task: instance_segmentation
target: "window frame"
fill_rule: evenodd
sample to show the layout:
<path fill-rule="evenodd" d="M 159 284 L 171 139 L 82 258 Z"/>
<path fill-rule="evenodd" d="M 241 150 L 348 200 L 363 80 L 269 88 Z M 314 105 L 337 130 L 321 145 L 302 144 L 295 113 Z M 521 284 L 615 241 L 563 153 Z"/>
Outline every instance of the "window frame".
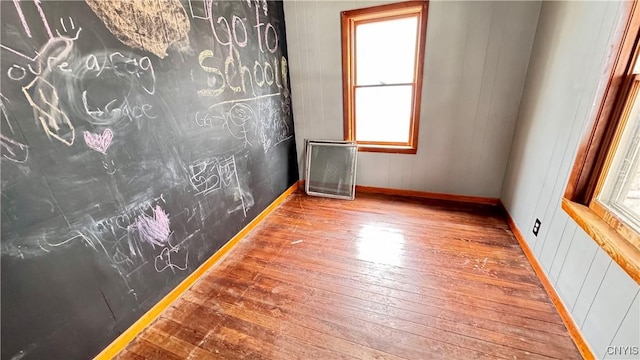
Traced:
<path fill-rule="evenodd" d="M 343 107 L 344 129 L 344 141 L 355 141 L 356 128 L 355 107 L 356 75 L 355 42 L 355 33 L 357 25 L 381 21 L 399 19 L 418 15 L 418 24 L 416 41 L 417 45 L 414 64 L 414 78 L 412 82 L 404 85 L 412 84 L 413 90 L 409 135 L 409 142 L 357 141 L 359 151 L 413 154 L 417 153 L 420 112 L 422 93 L 424 58 L 428 10 L 428 1 L 408 1 L 347 11 L 341 12 L 342 56 L 343 78 Z M 398 86 L 398 84 L 390 84 L 385 86 Z"/>
<path fill-rule="evenodd" d="M 609 147 L 592 196 L 588 206 L 593 212 L 601 218 L 619 234 L 634 246 L 640 249 L 640 233 L 625 221 L 622 215 L 623 209 L 615 209 L 615 206 L 608 206 L 599 199 L 599 196 L 603 191 L 605 183 L 609 176 L 613 162 L 615 156 L 619 150 L 619 144 L 627 124 L 634 103 L 640 91 L 640 76 L 631 74 L 629 77 L 629 85 L 627 90 L 621 96 L 621 110 L 617 120 L 616 128 Z"/>
<path fill-rule="evenodd" d="M 598 243 L 600 247 L 640 285 L 640 233 L 625 222 L 621 216 L 598 199 L 602 191 L 616 152 L 636 95 L 640 92 L 640 76 L 633 74 L 636 59 L 640 51 L 640 10 L 635 0 L 629 4 L 625 14 L 627 21 L 617 51 L 612 58 L 607 84 L 603 91 L 600 106 L 595 117 L 588 126 L 590 130 L 585 136 L 580 144 L 562 201 L 562 207 L 570 217 Z"/>

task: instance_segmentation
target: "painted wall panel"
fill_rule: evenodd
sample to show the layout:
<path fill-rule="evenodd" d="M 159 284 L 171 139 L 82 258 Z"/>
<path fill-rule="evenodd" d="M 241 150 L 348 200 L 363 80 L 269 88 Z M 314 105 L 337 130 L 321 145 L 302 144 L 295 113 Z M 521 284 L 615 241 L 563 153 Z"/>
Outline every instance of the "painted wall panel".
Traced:
<path fill-rule="evenodd" d="M 637 338 L 637 329 L 640 325 L 640 319 L 635 315 L 632 302 L 640 287 L 616 264 L 595 243 L 559 206 L 579 142 L 586 130 L 587 124 L 597 110 L 598 100 L 606 85 L 602 75 L 607 74 L 624 22 L 621 15 L 625 5 L 620 2 L 544 2 L 541 9 L 536 34 L 501 196 L 502 201 L 525 237 L 565 305 L 570 311 L 592 349 L 599 358 L 603 357 L 614 337 L 622 341 Z M 536 217 L 543 221 L 538 238 L 530 230 Z"/>
<path fill-rule="evenodd" d="M 470 13 L 466 27 L 466 41 L 463 58 L 458 97 L 461 104 L 466 104 L 466 106 L 455 106 L 453 118 L 458 125 L 453 136 L 452 144 L 472 144 L 477 129 L 473 126 L 462 126 L 465 124 L 459 119 L 468 119 L 476 116 L 480 102 L 479 96 L 482 92 L 484 69 L 487 59 L 488 46 L 490 38 L 487 34 L 491 31 L 492 21 L 485 21 L 492 18 L 494 6 L 486 6 L 480 3 L 473 3 L 468 6 Z M 449 167 L 447 173 L 448 178 L 459 178 L 468 176 L 474 169 L 470 159 L 463 155 L 467 147 L 459 146 L 453 146 L 454 153 L 453 157 L 461 159 L 463 166 Z M 469 28 L 478 30 L 476 31 L 468 31 Z"/>
<path fill-rule="evenodd" d="M 548 271 L 552 264 L 551 263 L 557 252 L 557 247 L 562 237 L 557 235 L 567 233 L 567 225 L 568 216 L 559 216 L 551 219 L 547 219 L 545 226 L 541 226 L 537 237 L 534 236 L 530 242 L 530 247 L 531 245 L 537 257 L 541 259 L 541 263 L 546 272 Z M 544 239 L 549 237 L 551 242 L 555 243 L 556 246 L 549 246 L 545 247 Z M 573 229 L 569 228 L 569 231 L 575 231 L 575 225 Z M 543 217 L 540 221 L 546 221 Z M 548 259 L 548 262 L 543 260 Z M 548 233 L 553 235 L 549 236 Z"/>
<path fill-rule="evenodd" d="M 552 235 L 549 237 L 558 241 L 549 241 L 545 243 L 546 247 L 541 247 L 542 251 L 540 258 L 544 268 L 553 284 L 557 282 L 561 270 L 569 248 L 578 230 L 578 225 L 574 222 L 569 220 L 567 216 L 556 216 L 556 218 L 564 219 L 565 227 L 562 233 Z"/>
<path fill-rule="evenodd" d="M 518 121 L 514 137 L 501 198 L 520 229 L 529 229 L 533 224 L 530 220 L 538 202 L 542 181 L 546 173 L 548 162 L 551 156 L 555 139 L 555 134 L 552 130 L 555 122 L 548 114 L 553 97 L 550 92 L 553 88 L 550 83 L 558 71 L 552 68 L 552 59 L 557 58 L 560 50 L 559 44 L 552 42 L 555 37 L 561 38 L 565 32 L 562 24 L 558 19 L 562 18 L 566 12 L 565 6 L 557 6 L 553 8 L 543 3 L 540 14 L 535 42 L 527 76 L 527 80 L 520 107 Z M 529 244 L 533 243 L 533 236 L 526 231 L 523 232 Z M 549 224 L 551 220 L 542 218 L 545 224 Z M 529 189 L 523 192 L 519 189 Z"/>
<path fill-rule="evenodd" d="M 418 150 L 416 155 L 370 153 L 359 152 L 357 183 L 364 185 L 479 196 L 499 197 L 516 118 L 534 36 L 540 2 L 440 2 L 432 1 L 429 10 Z M 293 108 L 298 145 L 299 160 L 303 172 L 304 138 L 329 139 L 343 139 L 340 11 L 386 3 L 370 1 L 289 1 L 284 3 L 290 47 L 290 66 L 291 88 L 295 104 Z"/>
<path fill-rule="evenodd" d="M 638 319 L 640 319 L 640 296 L 636 294 L 635 298 L 614 338 L 611 342 L 605 353 L 604 359 L 636 359 L 640 358 L 640 326 L 638 326 Z"/>
<path fill-rule="evenodd" d="M 603 280 L 608 269 L 612 262 L 612 260 L 604 250 L 599 248 L 586 275 L 576 302 L 571 310 L 572 316 L 577 326 L 582 327 L 583 323 Z"/>
<path fill-rule="evenodd" d="M 583 334 L 592 347 L 597 358 L 602 358 L 606 353 L 606 349 L 612 341 L 621 326 L 625 317 L 633 305 L 633 301 L 639 292 L 637 285 L 614 261 L 609 267 L 601 285 L 595 297 L 584 323 L 581 328 Z M 620 334 L 620 338 L 626 338 L 631 335 L 623 331 L 634 326 L 640 328 L 640 318 L 630 318 L 630 322 Z"/>
<path fill-rule="evenodd" d="M 598 246 L 582 229 L 577 229 L 567 250 L 566 254 L 561 262 L 558 279 L 555 285 L 559 295 L 563 299 L 565 306 L 569 309 L 573 308 L 579 293 L 585 277 L 596 254 Z M 558 263 L 560 257 L 557 257 Z"/>

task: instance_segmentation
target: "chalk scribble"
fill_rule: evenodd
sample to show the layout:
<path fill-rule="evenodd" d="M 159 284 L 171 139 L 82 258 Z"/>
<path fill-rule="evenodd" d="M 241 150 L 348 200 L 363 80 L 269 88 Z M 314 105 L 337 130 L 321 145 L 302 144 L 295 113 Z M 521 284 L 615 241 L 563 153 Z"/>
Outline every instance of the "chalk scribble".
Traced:
<path fill-rule="evenodd" d="M 165 211 L 157 204 L 153 212 L 153 217 L 145 214 L 139 216 L 133 226 L 138 232 L 141 241 L 153 245 L 162 246 L 168 242 L 171 232 L 169 226 L 169 217 Z"/>
<path fill-rule="evenodd" d="M 151 52 L 161 58 L 165 58 L 167 48 L 175 42 L 186 37 L 190 29 L 190 23 L 186 11 L 179 0 L 158 1 L 138 0 L 119 1 L 115 2 L 92 0 L 85 0 L 91 9 L 115 37 L 125 45 Z"/>
<path fill-rule="evenodd" d="M 105 155 L 107 150 L 111 144 L 113 137 L 113 133 L 111 129 L 106 129 L 100 134 L 96 134 L 86 131 L 83 132 L 85 142 L 88 147 Z"/>
<path fill-rule="evenodd" d="M 29 153 L 28 151 L 29 147 L 24 144 L 0 134 L 0 145 L 2 157 L 14 162 L 19 163 L 23 163 L 27 161 Z"/>

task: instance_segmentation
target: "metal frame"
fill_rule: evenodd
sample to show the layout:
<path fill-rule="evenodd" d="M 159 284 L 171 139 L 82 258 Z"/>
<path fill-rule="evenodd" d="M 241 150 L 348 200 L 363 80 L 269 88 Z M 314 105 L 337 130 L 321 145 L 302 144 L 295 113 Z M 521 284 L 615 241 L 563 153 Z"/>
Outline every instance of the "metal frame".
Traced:
<path fill-rule="evenodd" d="M 352 200 L 355 198 L 356 176 L 356 171 L 358 148 L 356 141 L 328 140 L 313 140 L 305 139 L 305 149 L 306 153 L 305 158 L 305 191 L 308 195 L 340 199 Z M 309 181 L 311 165 L 311 147 L 314 145 L 322 146 L 345 147 L 355 148 L 355 155 L 351 164 L 352 168 L 351 168 L 353 175 L 353 182 L 350 196 L 344 196 L 319 192 L 310 190 L 310 181 Z"/>

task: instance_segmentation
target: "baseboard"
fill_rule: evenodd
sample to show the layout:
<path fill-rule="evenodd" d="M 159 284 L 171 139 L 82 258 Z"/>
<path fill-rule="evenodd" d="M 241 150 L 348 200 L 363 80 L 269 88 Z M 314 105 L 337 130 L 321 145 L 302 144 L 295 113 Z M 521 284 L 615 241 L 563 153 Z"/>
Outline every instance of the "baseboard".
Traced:
<path fill-rule="evenodd" d="M 498 205 L 499 198 L 479 197 L 450 194 L 426 192 L 411 190 L 366 186 L 362 185 L 356 185 L 356 194 L 359 192 L 365 193 L 378 194 L 392 195 L 404 197 L 409 197 L 429 199 L 444 200 L 492 205 L 494 206 Z M 305 190 L 305 180 L 299 180 L 298 183 L 299 188 L 303 191 Z"/>
<path fill-rule="evenodd" d="M 166 309 L 179 297 L 187 290 L 206 272 L 214 265 L 225 255 L 245 236 L 290 195 L 298 189 L 299 182 L 296 182 L 284 192 L 221 248 L 216 252 L 155 305 L 100 353 L 94 358 L 95 360 L 112 359 L 121 351 L 140 333 L 147 327 Z"/>
<path fill-rule="evenodd" d="M 359 192 L 391 195 L 420 198 L 444 200 L 492 205 L 494 206 L 498 204 L 499 200 L 497 198 L 481 197 L 460 195 L 439 193 L 425 192 L 421 191 L 387 188 L 356 185 L 356 194 Z"/>
<path fill-rule="evenodd" d="M 524 253 L 558 312 L 571 337 L 583 358 L 587 360 L 595 359 L 594 353 L 589 347 L 566 307 L 558 295 L 555 289 L 547 277 L 540 264 L 531 249 L 528 245 L 522 233 L 517 227 L 514 221 L 502 203 L 500 201 L 498 204 L 503 210 L 506 216 L 508 224 Z"/>

